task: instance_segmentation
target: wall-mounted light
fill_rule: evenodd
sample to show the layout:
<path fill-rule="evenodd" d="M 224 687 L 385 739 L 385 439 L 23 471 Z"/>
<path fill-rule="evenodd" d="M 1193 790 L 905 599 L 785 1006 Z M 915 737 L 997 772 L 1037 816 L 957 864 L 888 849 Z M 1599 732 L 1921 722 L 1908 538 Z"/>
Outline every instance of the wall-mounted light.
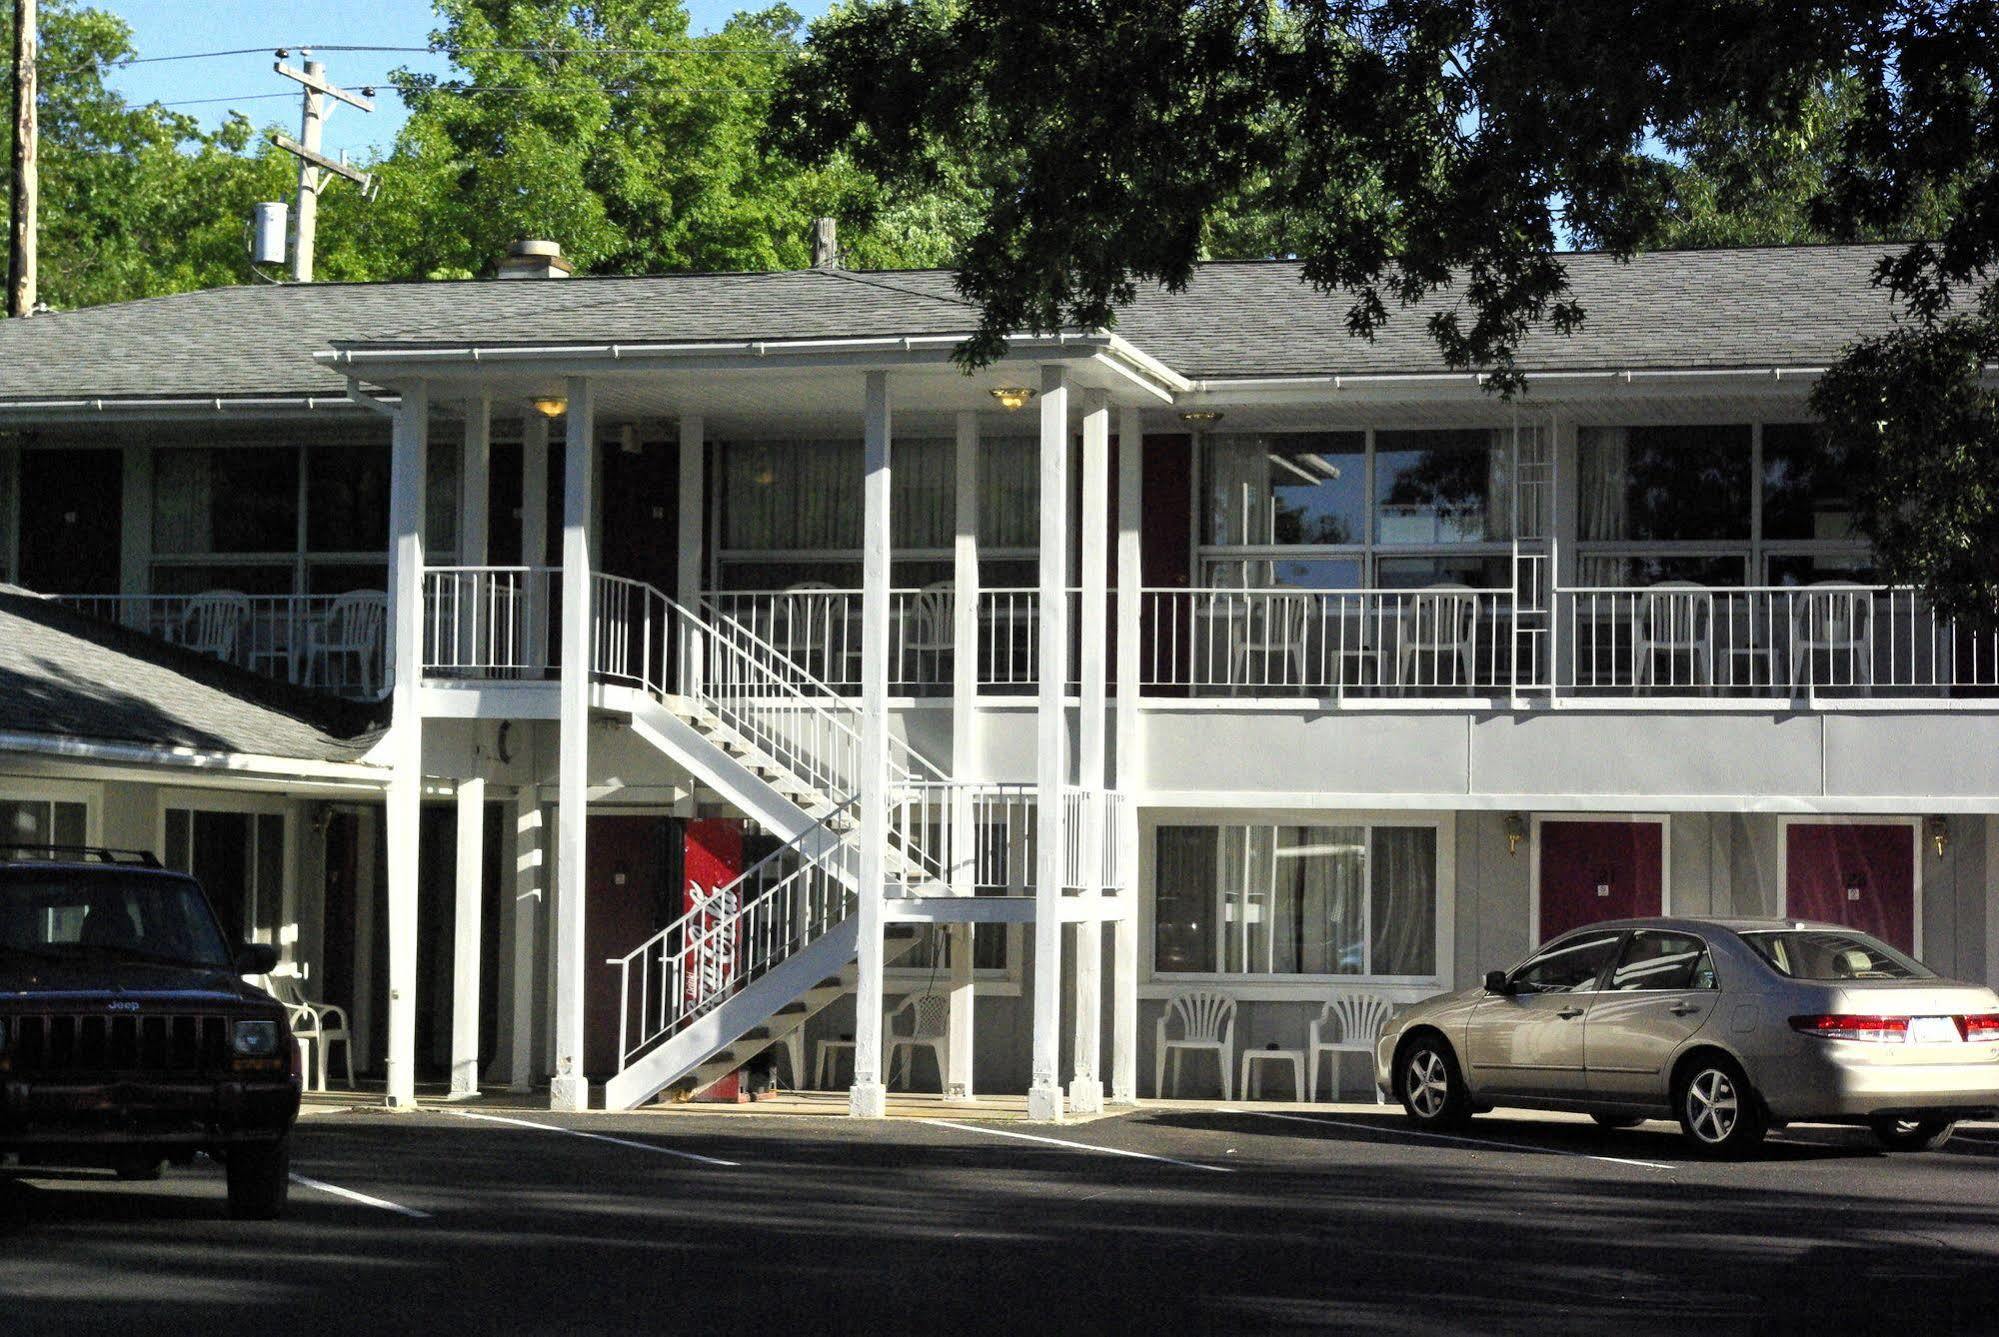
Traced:
<path fill-rule="evenodd" d="M 990 389 L 989 393 L 1002 407 L 1009 411 L 1016 411 L 1026 406 L 1034 397 L 1036 392 L 1032 388 L 1021 386 L 1003 386 Z"/>
<path fill-rule="evenodd" d="M 1926 833 L 1932 844 L 1938 857 L 1942 858 L 1947 849 L 1949 840 L 1949 830 L 1946 818 L 1940 815 L 1933 815 L 1926 820 Z"/>
<path fill-rule="evenodd" d="M 1507 841 L 1509 855 L 1517 855 L 1518 847 L 1528 834 L 1526 821 L 1522 815 L 1516 812 L 1507 814 L 1504 823 L 1504 833 Z"/>
<path fill-rule="evenodd" d="M 1190 410 L 1180 413 L 1180 419 L 1192 427 L 1199 428 L 1210 427 L 1221 420 L 1224 415 L 1220 411 L 1208 410 Z"/>
<path fill-rule="evenodd" d="M 567 404 L 566 398 L 559 396 L 540 396 L 530 401 L 532 407 L 545 418 L 553 419 L 561 416 L 566 412 Z"/>

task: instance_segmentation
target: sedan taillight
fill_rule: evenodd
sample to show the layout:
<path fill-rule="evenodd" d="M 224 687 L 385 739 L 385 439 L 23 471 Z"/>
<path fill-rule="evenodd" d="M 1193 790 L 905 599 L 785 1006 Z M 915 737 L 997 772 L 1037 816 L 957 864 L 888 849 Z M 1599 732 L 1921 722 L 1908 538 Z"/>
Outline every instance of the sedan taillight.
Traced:
<path fill-rule="evenodd" d="M 1958 1017 L 1959 1032 L 1967 1042 L 1999 1042 L 1999 1014 L 1980 1014 Z"/>
<path fill-rule="evenodd" d="M 1789 1022 L 1797 1032 L 1822 1038 L 1887 1043 L 1906 1043 L 1909 1029 L 1908 1017 L 1835 1014 L 1793 1016 Z"/>

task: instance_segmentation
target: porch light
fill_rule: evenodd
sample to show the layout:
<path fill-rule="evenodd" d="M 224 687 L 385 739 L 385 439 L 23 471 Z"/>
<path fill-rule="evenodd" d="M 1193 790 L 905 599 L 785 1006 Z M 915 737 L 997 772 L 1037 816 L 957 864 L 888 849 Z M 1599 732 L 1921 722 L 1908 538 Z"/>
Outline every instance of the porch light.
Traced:
<path fill-rule="evenodd" d="M 1003 386 L 990 389 L 989 393 L 1004 408 L 1009 411 L 1016 411 L 1024 407 L 1033 399 L 1036 392 L 1031 388 L 1020 386 Z"/>
<path fill-rule="evenodd" d="M 1527 825 L 1522 815 L 1516 812 L 1508 814 L 1504 823 L 1504 832 L 1507 842 L 1509 855 L 1516 855 L 1520 844 L 1527 834 Z"/>
<path fill-rule="evenodd" d="M 1179 416 L 1183 422 L 1197 428 L 1208 427 L 1220 421 L 1224 415 L 1220 412 L 1212 410 L 1190 410 L 1182 412 Z"/>
<path fill-rule="evenodd" d="M 543 416 L 550 419 L 560 417 L 566 412 L 567 404 L 566 398 L 559 396 L 540 396 L 530 401 L 532 407 Z"/>
<path fill-rule="evenodd" d="M 1931 841 L 1938 857 L 1943 857 L 1948 846 L 1949 838 L 1949 830 L 1947 821 L 1942 815 L 1933 815 L 1926 820 L 1926 833 Z"/>

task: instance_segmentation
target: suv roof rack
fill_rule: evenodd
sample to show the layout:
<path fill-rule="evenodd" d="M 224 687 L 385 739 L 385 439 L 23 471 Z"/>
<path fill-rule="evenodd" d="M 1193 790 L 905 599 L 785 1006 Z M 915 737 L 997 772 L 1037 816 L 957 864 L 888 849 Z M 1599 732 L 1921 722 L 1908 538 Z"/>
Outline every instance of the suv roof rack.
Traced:
<path fill-rule="evenodd" d="M 71 861 L 158 869 L 163 866 L 151 851 L 92 846 L 36 843 L 0 843 L 0 862 L 17 861 Z"/>

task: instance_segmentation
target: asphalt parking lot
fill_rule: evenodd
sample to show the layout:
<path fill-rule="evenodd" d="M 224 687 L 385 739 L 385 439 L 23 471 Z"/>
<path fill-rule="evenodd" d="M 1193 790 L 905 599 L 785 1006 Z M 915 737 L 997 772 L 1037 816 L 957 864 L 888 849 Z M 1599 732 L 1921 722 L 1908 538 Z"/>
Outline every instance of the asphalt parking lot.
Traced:
<path fill-rule="evenodd" d="M 778 1326 L 804 1332 L 1396 1331 L 1401 1332 L 1994 1332 L 1999 1319 L 1999 1129 L 1971 1130 L 1940 1152 L 1888 1157 L 1853 1130 L 1790 1129 L 1746 1165 L 1690 1160 L 1669 1124 L 1613 1133 L 1565 1116 L 1487 1116 L 1450 1141 L 1413 1133 L 1394 1111 L 1351 1107 L 1309 1113 L 1163 1107 L 1068 1128 L 992 1123 L 713 1116 L 314 1112 L 300 1122 L 291 1210 L 275 1225 L 227 1220 L 219 1169 L 204 1162 L 149 1185 L 94 1174 L 0 1174 L 0 1332 L 727 1332 Z"/>

